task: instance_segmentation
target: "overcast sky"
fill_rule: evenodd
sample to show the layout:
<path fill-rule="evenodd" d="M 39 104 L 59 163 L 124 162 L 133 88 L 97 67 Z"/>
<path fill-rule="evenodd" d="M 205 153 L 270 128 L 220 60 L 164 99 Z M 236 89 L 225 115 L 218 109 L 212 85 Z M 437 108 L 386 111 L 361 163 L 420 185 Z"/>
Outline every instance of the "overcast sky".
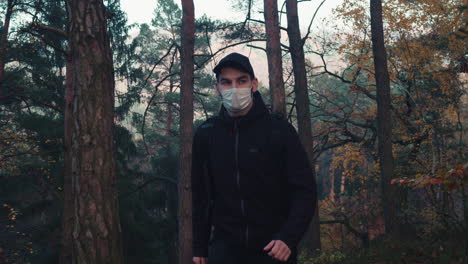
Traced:
<path fill-rule="evenodd" d="M 222 20 L 239 21 L 243 21 L 246 14 L 234 11 L 232 4 L 233 1 L 225 0 L 194 0 L 195 14 L 197 18 L 205 14 L 209 17 Z M 127 13 L 128 17 L 129 23 L 146 23 L 150 24 L 153 17 L 153 13 L 158 0 L 121 0 L 121 8 Z M 250 57 L 253 66 L 260 81 L 266 84 L 268 79 L 267 74 L 267 63 L 266 58 L 263 53 L 255 49 L 247 48 L 240 48 L 236 47 L 232 51 L 240 52 Z M 305 34 L 309 23 L 316 9 L 323 0 L 312 0 L 307 2 L 302 2 L 298 4 L 299 17 L 301 26 L 301 33 Z M 336 7 L 342 0 L 326 0 L 319 11 L 314 21 L 313 30 L 321 26 L 322 19 L 331 17 L 332 13 L 332 9 Z M 263 20 L 263 14 L 258 12 L 263 9 L 263 1 L 256 1 L 259 5 L 254 7 L 252 14 L 255 18 Z M 175 0 L 178 5 L 180 6 L 180 0 Z M 285 22 L 286 20 L 285 14 L 282 19 Z M 284 1 L 279 1 L 280 6 Z M 282 23 L 285 27 L 287 23 Z"/>
<path fill-rule="evenodd" d="M 195 14 L 197 18 L 205 14 L 210 17 L 226 20 L 232 20 L 237 21 L 245 19 L 245 14 L 234 11 L 232 7 L 232 1 L 226 0 L 194 0 L 195 10 Z M 150 23 L 153 16 L 153 12 L 157 4 L 157 0 L 121 0 L 121 7 L 127 14 L 130 23 Z M 299 17 L 301 21 L 301 26 L 305 28 L 308 24 L 316 9 L 322 1 L 320 0 L 310 0 L 312 1 L 299 3 L 298 7 L 299 13 Z M 319 22 L 322 18 L 330 17 L 332 8 L 336 7 L 342 0 L 326 0 L 319 12 L 314 23 Z M 254 9 L 255 16 L 263 16 L 255 11 L 262 7 L 262 1 L 255 1 L 261 5 Z M 176 0 L 176 3 L 180 4 L 180 0 Z"/>

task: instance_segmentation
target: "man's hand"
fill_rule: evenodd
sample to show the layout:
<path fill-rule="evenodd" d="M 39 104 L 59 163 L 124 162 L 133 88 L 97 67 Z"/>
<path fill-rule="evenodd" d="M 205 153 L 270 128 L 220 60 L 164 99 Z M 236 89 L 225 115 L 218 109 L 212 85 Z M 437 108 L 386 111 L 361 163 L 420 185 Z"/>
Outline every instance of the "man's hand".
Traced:
<path fill-rule="evenodd" d="M 283 241 L 279 240 L 273 240 L 263 249 L 266 251 L 270 251 L 268 255 L 280 261 L 285 262 L 287 261 L 291 253 L 291 251 L 289 248 Z"/>
<path fill-rule="evenodd" d="M 205 257 L 193 257 L 193 259 L 192 259 L 194 264 L 207 264 L 207 258 Z"/>

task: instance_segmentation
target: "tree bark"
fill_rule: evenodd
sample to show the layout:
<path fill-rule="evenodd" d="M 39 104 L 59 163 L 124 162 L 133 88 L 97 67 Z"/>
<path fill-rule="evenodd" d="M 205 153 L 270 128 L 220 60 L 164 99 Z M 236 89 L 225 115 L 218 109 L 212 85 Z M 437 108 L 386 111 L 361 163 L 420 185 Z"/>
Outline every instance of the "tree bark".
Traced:
<path fill-rule="evenodd" d="M 194 67 L 194 40 L 195 28 L 194 7 L 193 0 L 182 0 L 182 6 L 183 16 L 182 20 L 181 53 L 182 74 L 181 79 L 180 119 L 180 133 L 181 137 L 180 156 L 179 200 L 179 255 L 178 264 L 192 263 L 192 210 L 191 206 L 192 202 L 191 191 L 191 171 L 192 149 L 193 125 L 193 89 Z"/>
<path fill-rule="evenodd" d="M 312 169 L 310 176 L 316 178 L 315 171 L 315 162 L 313 154 L 313 144 L 311 118 L 309 106 L 309 101 L 305 63 L 305 60 L 298 19 L 297 4 L 297 0 L 286 0 L 288 26 L 287 30 L 290 43 L 290 51 L 292 59 L 293 69 L 295 82 L 294 87 L 296 102 L 296 107 L 298 126 L 298 134 L 307 152 Z M 317 200 L 316 209 L 310 226 L 302 242 L 303 247 L 312 250 L 313 253 L 321 249 L 318 207 L 318 198 Z"/>
<path fill-rule="evenodd" d="M 172 126 L 172 115 L 173 107 L 171 102 L 169 102 L 167 106 L 166 126 L 166 136 L 168 136 L 168 138 L 167 140 L 169 145 L 170 141 L 170 138 Z M 170 77 L 169 91 L 171 93 L 173 92 L 174 82 L 172 77 Z"/>
<path fill-rule="evenodd" d="M 390 105 L 391 105 L 390 88 L 390 83 L 387 62 L 387 56 L 384 42 L 382 14 L 382 4 L 381 0 L 370 0 L 372 44 L 375 70 L 375 77 L 377 89 L 377 114 L 378 154 L 380 163 L 382 196 L 382 204 L 383 208 L 386 234 L 397 235 L 398 231 L 397 207 L 398 201 L 396 186 L 389 183 L 394 175 L 394 165 L 392 153 L 392 129 Z"/>
<path fill-rule="evenodd" d="M 72 184 L 72 176 L 71 161 L 73 157 L 71 148 L 72 144 L 71 130 L 72 128 L 72 117 L 73 87 L 72 83 L 73 77 L 73 66 L 71 56 L 67 55 L 66 58 L 66 73 L 64 119 L 64 165 L 63 209 L 62 222 L 62 241 L 59 263 L 63 264 L 72 263 L 73 235 L 74 217 L 73 219 L 74 206 L 72 194 L 73 193 Z"/>
<path fill-rule="evenodd" d="M 464 234 L 465 239 L 464 262 L 466 263 L 468 260 L 468 195 L 466 192 L 466 185 L 462 185 L 461 192 L 462 196 L 463 210 L 464 221 L 465 225 L 464 228 L 465 236 Z"/>
<path fill-rule="evenodd" d="M 8 43 L 8 37 L 11 18 L 13 11 L 14 4 L 13 0 L 8 0 L 7 5 L 3 27 L 2 33 L 0 39 L 0 102 L 5 98 L 7 97 L 4 90 L 4 80 L 5 66 L 6 62 L 5 62 Z"/>
<path fill-rule="evenodd" d="M 116 182 L 114 140 L 114 91 L 115 87 L 112 57 L 107 29 L 105 8 L 102 0 L 68 0 L 67 3 L 70 14 L 69 29 L 69 40 L 72 72 L 71 91 L 72 95 L 71 132 L 71 155 L 66 155 L 70 162 L 72 178 L 71 187 L 71 193 L 73 201 L 73 212 L 72 255 L 70 263 L 77 264 L 110 263 L 115 264 L 124 263 L 121 240 L 121 230 L 118 209 L 118 199 L 116 187 Z"/>
<path fill-rule="evenodd" d="M 280 36 L 280 32 L 278 16 L 277 0 L 264 0 L 264 12 L 265 24 L 267 39 L 267 55 L 269 75 L 269 82 L 272 107 L 272 112 L 284 117 L 286 116 L 285 93 L 283 77 L 282 58 Z"/>

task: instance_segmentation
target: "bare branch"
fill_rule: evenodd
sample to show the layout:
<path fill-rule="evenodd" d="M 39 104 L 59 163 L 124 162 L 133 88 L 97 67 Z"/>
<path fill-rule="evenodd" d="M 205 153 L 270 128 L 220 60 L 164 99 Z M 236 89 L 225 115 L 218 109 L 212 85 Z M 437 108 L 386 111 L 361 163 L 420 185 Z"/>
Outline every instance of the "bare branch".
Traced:
<path fill-rule="evenodd" d="M 42 24 L 38 22 L 32 22 L 31 25 L 31 27 L 35 29 L 39 29 L 56 34 L 66 39 L 68 38 L 68 34 L 63 30 L 53 27 Z"/>
<path fill-rule="evenodd" d="M 261 24 L 265 24 L 265 23 L 264 21 L 255 19 L 249 18 L 250 21 L 256 22 Z M 287 28 L 285 28 L 281 26 L 279 26 L 280 30 L 287 31 Z"/>
<path fill-rule="evenodd" d="M 251 44 L 247 45 L 247 47 L 251 47 L 252 48 L 261 50 L 265 52 L 266 54 L 267 50 L 265 48 L 256 46 L 254 45 L 249 45 Z"/>
<path fill-rule="evenodd" d="M 323 0 L 320 4 L 315 11 L 313 16 L 309 24 L 306 35 L 304 37 L 302 40 L 302 45 L 304 45 L 306 40 L 307 40 L 309 36 L 311 31 L 311 27 L 316 16 L 316 15 L 326 0 Z"/>
<path fill-rule="evenodd" d="M 149 74 L 145 80 L 143 84 L 143 87 L 145 87 L 149 79 L 152 75 L 156 67 L 168 56 L 172 49 L 175 45 L 175 43 L 173 43 L 169 48 L 165 54 L 155 63 Z"/>

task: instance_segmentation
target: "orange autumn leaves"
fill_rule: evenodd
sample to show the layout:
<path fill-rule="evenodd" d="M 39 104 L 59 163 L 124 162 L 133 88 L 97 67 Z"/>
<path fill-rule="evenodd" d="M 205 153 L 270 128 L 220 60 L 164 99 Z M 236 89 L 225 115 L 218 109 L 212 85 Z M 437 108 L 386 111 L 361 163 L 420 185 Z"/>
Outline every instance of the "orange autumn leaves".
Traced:
<path fill-rule="evenodd" d="M 418 174 L 413 178 L 409 178 L 405 177 L 401 178 L 396 178 L 392 179 L 391 183 L 414 188 L 418 188 L 429 187 L 433 185 L 438 185 L 447 190 L 448 191 L 453 191 L 458 190 L 468 183 L 468 163 L 463 165 L 459 165 L 454 168 L 447 170 L 441 170 L 437 171 L 434 175 L 428 174 Z"/>

